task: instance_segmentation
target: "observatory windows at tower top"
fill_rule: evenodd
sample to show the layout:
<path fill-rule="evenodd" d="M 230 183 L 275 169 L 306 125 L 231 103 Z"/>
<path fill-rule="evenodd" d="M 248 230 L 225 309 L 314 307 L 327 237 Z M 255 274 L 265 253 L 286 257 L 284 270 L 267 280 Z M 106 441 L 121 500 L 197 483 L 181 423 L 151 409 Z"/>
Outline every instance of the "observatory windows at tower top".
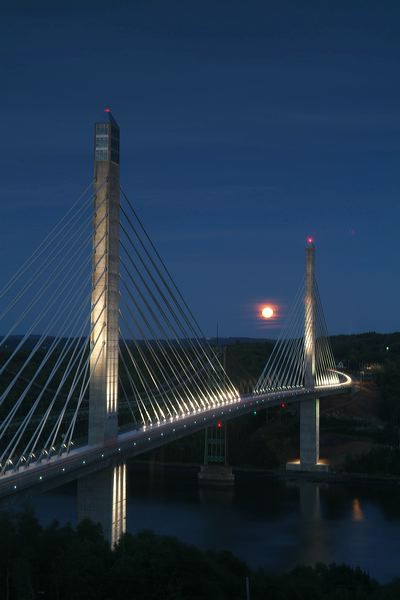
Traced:
<path fill-rule="evenodd" d="M 95 129 L 95 161 L 106 161 L 110 160 L 115 163 L 119 164 L 119 131 L 118 127 L 111 123 L 110 124 L 102 123 L 97 123 Z"/>

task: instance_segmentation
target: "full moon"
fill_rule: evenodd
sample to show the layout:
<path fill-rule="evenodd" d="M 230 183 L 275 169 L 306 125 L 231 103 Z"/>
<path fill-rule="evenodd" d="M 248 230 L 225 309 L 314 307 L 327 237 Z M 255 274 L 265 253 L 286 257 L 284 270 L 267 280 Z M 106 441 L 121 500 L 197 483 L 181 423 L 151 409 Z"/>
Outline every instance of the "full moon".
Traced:
<path fill-rule="evenodd" d="M 263 307 L 261 314 L 264 319 L 269 319 L 273 317 L 274 313 L 274 312 L 273 308 L 269 306 L 264 306 L 266 307 Z"/>

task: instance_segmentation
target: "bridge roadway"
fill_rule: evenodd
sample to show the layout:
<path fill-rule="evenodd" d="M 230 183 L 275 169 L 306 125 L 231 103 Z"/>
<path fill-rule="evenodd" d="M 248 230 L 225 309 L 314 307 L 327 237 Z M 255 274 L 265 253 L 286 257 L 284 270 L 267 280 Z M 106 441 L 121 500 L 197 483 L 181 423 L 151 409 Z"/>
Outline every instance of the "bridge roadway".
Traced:
<path fill-rule="evenodd" d="M 310 390 L 305 388 L 284 390 L 262 394 L 250 394 L 222 405 L 142 428 L 120 432 L 117 438 L 105 447 L 87 446 L 73 448 L 68 454 L 56 455 L 14 470 L 10 470 L 0 477 L 0 500 L 8 502 L 15 495 L 29 495 L 31 491 L 39 492 L 48 490 L 81 477 L 112 465 L 119 461 L 134 457 L 215 424 L 219 421 L 225 421 L 253 411 L 258 408 L 274 407 L 284 402 L 288 404 L 310 399 L 321 398 L 331 395 L 349 392 L 354 382 L 345 375 L 346 380 L 340 384 L 321 387 Z"/>

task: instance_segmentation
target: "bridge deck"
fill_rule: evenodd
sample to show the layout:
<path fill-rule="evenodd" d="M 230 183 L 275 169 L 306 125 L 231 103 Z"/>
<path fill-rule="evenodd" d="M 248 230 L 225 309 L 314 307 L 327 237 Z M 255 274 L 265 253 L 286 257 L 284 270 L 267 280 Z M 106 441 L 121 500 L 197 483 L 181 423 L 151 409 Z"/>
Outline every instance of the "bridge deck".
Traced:
<path fill-rule="evenodd" d="M 309 399 L 325 397 L 334 394 L 348 392 L 353 383 L 348 379 L 345 383 L 312 390 L 303 389 L 278 391 L 258 395 L 252 394 L 223 405 L 143 428 L 121 432 L 115 440 L 105 447 L 89 446 L 75 448 L 67 454 L 52 457 L 6 473 L 0 479 L 0 498 L 5 498 L 17 494 L 25 493 L 32 488 L 46 490 L 68 482 L 90 473 L 103 469 L 116 461 L 136 456 L 203 429 L 221 420 L 228 420 L 252 411 L 257 407 L 263 408 L 276 406 L 283 402 L 289 404 Z"/>

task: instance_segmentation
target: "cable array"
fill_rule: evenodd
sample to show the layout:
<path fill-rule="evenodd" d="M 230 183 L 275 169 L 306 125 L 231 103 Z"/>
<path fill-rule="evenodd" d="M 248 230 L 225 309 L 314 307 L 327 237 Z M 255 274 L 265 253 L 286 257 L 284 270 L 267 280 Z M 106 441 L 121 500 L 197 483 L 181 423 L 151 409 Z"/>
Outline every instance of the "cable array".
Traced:
<path fill-rule="evenodd" d="M 108 227 L 103 226 L 108 216 L 103 205 L 97 207 L 99 218 L 92 218 L 96 195 L 106 182 L 92 192 L 90 184 L 64 217 L 0 292 L 0 330 L 6 332 L 0 339 L 0 473 L 69 451 L 73 445 L 87 443 L 90 380 L 99 360 L 104 362 L 104 330 L 106 326 L 107 286 L 106 266 L 99 274 L 98 266 L 103 264 L 108 251 Z M 239 394 L 230 381 L 213 349 L 207 344 L 198 324 L 125 193 L 121 189 L 122 194 L 120 232 L 120 273 L 119 388 L 119 423 L 139 428 L 238 400 Z M 93 301 L 93 292 L 99 282 L 104 289 Z M 101 240 L 95 235 L 94 226 L 102 234 Z M 99 247 L 105 250 L 99 257 Z"/>
<path fill-rule="evenodd" d="M 265 393 L 271 391 L 305 388 L 306 364 L 306 340 L 313 338 L 315 350 L 315 358 L 313 368 L 314 387 L 337 385 L 339 380 L 327 330 L 322 304 L 316 281 L 314 279 L 314 305 L 305 302 L 305 288 L 303 283 L 299 288 L 287 320 L 259 379 L 254 389 L 254 393 Z"/>
<path fill-rule="evenodd" d="M 92 181 L 65 215 L 12 278 L 0 291 L 0 330 L 5 332 L 0 339 L 0 473 L 67 450 L 73 445 L 73 435 L 86 436 L 85 428 L 76 428 L 78 413 L 81 406 L 88 401 L 89 369 L 91 321 L 91 302 L 93 255 L 93 201 L 97 190 L 103 186 L 104 182 L 94 191 Z"/>
<path fill-rule="evenodd" d="M 237 400 L 240 395 L 227 376 L 216 354 L 207 343 L 199 326 L 156 248 L 151 240 L 127 195 L 122 189 L 121 211 L 120 300 L 120 398 L 124 400 L 135 423 L 145 426 Z"/>

